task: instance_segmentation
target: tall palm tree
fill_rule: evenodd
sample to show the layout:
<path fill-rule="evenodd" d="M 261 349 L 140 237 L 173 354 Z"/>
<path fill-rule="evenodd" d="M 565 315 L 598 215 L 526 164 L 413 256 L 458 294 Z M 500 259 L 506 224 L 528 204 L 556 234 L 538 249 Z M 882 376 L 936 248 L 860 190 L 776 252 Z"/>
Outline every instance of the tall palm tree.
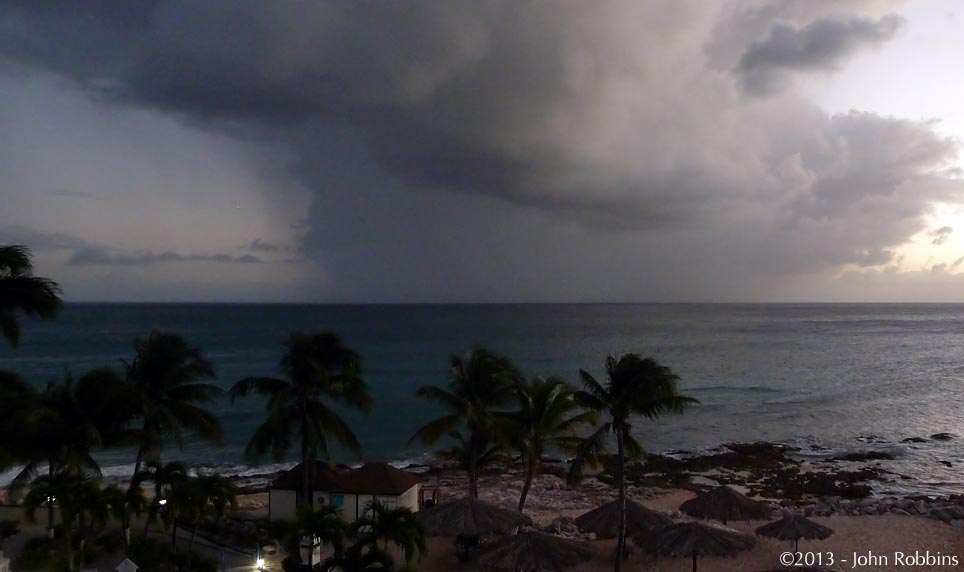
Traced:
<path fill-rule="evenodd" d="M 178 448 L 183 448 L 183 437 L 185 430 L 209 441 L 219 444 L 223 439 L 223 431 L 217 417 L 203 406 L 212 402 L 223 393 L 219 387 L 206 382 L 214 377 L 213 367 L 200 350 L 191 346 L 178 334 L 153 331 L 145 338 L 138 338 L 133 341 L 134 357 L 131 361 L 123 361 L 126 377 L 125 389 L 117 399 L 133 417 L 140 420 L 140 427 L 129 432 L 129 437 L 137 446 L 134 475 L 139 474 L 145 461 L 151 459 L 157 460 L 165 439 L 171 439 Z"/>
<path fill-rule="evenodd" d="M 473 498 L 478 498 L 478 480 L 479 458 L 490 449 L 498 437 L 496 409 L 507 404 L 511 399 L 513 386 L 521 376 L 510 360 L 478 346 L 462 356 L 450 356 L 449 382 L 445 388 L 436 386 L 423 386 L 417 390 L 416 395 L 436 402 L 447 410 L 445 414 L 420 428 L 409 442 L 419 439 L 425 444 L 433 444 L 444 437 L 458 435 L 464 440 L 465 463 L 469 484 L 469 495 Z M 460 432 L 464 428 L 468 435 L 462 436 Z"/>
<path fill-rule="evenodd" d="M 313 564 L 314 545 L 316 540 L 324 544 L 332 545 L 335 557 L 341 556 L 344 549 L 344 539 L 350 529 L 348 524 L 342 519 L 340 507 L 326 506 L 315 509 L 308 505 L 302 505 L 298 508 L 297 515 L 296 530 L 299 541 L 294 545 L 299 547 L 296 560 L 300 562 L 300 539 L 306 536 L 309 540 L 308 563 L 310 569 Z"/>
<path fill-rule="evenodd" d="M 298 434 L 303 474 L 302 503 L 311 503 L 310 485 L 317 458 L 330 459 L 331 453 L 329 439 L 334 439 L 339 445 L 360 456 L 361 447 L 353 431 L 330 404 L 339 404 L 367 413 L 372 405 L 368 387 L 363 378 L 362 360 L 356 352 L 345 346 L 336 334 L 329 332 L 314 333 L 291 333 L 284 345 L 285 351 L 279 365 L 285 378 L 261 377 L 244 378 L 233 385 L 229 393 L 233 400 L 253 392 L 267 397 L 265 421 L 257 429 L 247 445 L 245 454 L 254 461 L 270 451 L 275 460 L 282 460 Z"/>
<path fill-rule="evenodd" d="M 0 371 L 0 471 L 4 471 L 13 467 L 27 455 L 29 451 L 23 438 L 22 430 L 27 417 L 26 413 L 35 407 L 38 394 L 33 387 L 14 372 Z"/>
<path fill-rule="evenodd" d="M 523 511 L 533 479 L 541 465 L 543 453 L 548 449 L 571 451 L 578 444 L 577 430 L 582 426 L 594 425 L 598 420 L 595 412 L 585 411 L 575 397 L 575 393 L 562 379 L 551 377 L 547 378 L 536 378 L 527 383 L 519 383 L 515 389 L 519 410 L 506 415 L 512 441 L 518 450 L 526 468 L 526 476 L 518 504 L 518 511 Z"/>
<path fill-rule="evenodd" d="M 409 508 L 390 508 L 378 502 L 374 502 L 369 505 L 367 513 L 352 525 L 352 529 L 355 534 L 357 547 L 365 547 L 369 550 L 380 550 L 386 554 L 389 544 L 394 544 L 401 549 L 407 566 L 411 566 L 424 555 L 427 549 L 428 532 L 425 526 Z"/>
<path fill-rule="evenodd" d="M 157 519 L 160 514 L 169 523 L 168 514 L 176 508 L 171 503 L 175 496 L 175 491 L 181 489 L 188 478 L 188 468 L 183 462 L 171 462 L 164 464 L 157 460 L 149 460 L 143 470 L 135 474 L 131 483 L 139 488 L 146 481 L 150 481 L 153 485 L 154 492 L 153 499 L 147 509 L 148 513 L 143 532 L 143 538 L 147 537 L 150 523 Z"/>
<path fill-rule="evenodd" d="M 137 486 L 121 489 L 113 485 L 103 488 L 103 501 L 111 516 L 122 523 L 123 534 L 123 543 L 125 554 L 129 551 L 131 542 L 130 533 L 130 516 L 139 515 L 147 510 L 148 504 L 142 488 L 138 482 Z"/>
<path fill-rule="evenodd" d="M 121 383 L 117 374 L 109 369 L 101 368 L 85 373 L 75 382 L 69 370 L 62 381 L 49 383 L 43 391 L 23 388 L 19 411 L 13 414 L 13 423 L 17 426 L 18 444 L 18 456 L 24 465 L 12 482 L 14 489 L 23 486 L 34 476 L 41 465 L 46 464 L 48 477 L 52 479 L 55 473 L 62 472 L 100 476 L 100 468 L 92 453 L 102 448 L 110 435 L 117 431 L 123 419 L 110 409 L 102 398 Z M 53 534 L 53 505 L 48 506 L 48 534 Z"/>
<path fill-rule="evenodd" d="M 75 568 L 73 541 L 75 526 L 83 512 L 91 508 L 90 499 L 94 498 L 99 487 L 90 476 L 67 472 L 59 472 L 52 475 L 43 475 L 30 482 L 30 490 L 24 498 L 23 507 L 28 521 L 35 522 L 34 514 L 39 507 L 56 502 L 61 512 L 64 556 L 72 572 Z"/>
<path fill-rule="evenodd" d="M 21 328 L 17 314 L 45 319 L 53 319 L 59 312 L 63 304 L 59 297 L 60 287 L 50 279 L 33 276 L 32 254 L 24 245 L 0 245 L 0 333 L 13 347 L 17 347 L 21 338 Z"/>
<path fill-rule="evenodd" d="M 620 511 L 620 522 L 616 555 L 615 572 L 619 572 L 625 551 L 626 535 L 626 510 L 625 461 L 627 457 L 639 456 L 644 449 L 632 434 L 631 419 L 639 416 L 654 420 L 667 413 L 682 413 L 686 407 L 699 401 L 679 393 L 677 383 L 679 379 L 671 370 L 650 357 L 642 358 L 638 354 L 628 353 L 619 358 L 610 355 L 605 362 L 606 381 L 602 384 L 586 371 L 579 370 L 583 389 L 576 394 L 577 401 L 588 410 L 604 414 L 608 420 L 580 443 L 570 469 L 570 480 L 579 480 L 586 466 L 598 466 L 610 432 L 615 435 L 617 447 L 615 473 Z"/>
<path fill-rule="evenodd" d="M 202 475 L 189 480 L 188 491 L 188 496 L 193 506 L 189 513 L 192 517 L 190 521 L 193 527 L 188 547 L 187 563 L 186 568 L 190 570 L 191 558 L 196 536 L 201 524 L 204 520 L 211 520 L 216 524 L 222 520 L 226 513 L 228 508 L 237 509 L 236 490 L 232 482 L 223 476 L 213 474 L 211 475 Z"/>

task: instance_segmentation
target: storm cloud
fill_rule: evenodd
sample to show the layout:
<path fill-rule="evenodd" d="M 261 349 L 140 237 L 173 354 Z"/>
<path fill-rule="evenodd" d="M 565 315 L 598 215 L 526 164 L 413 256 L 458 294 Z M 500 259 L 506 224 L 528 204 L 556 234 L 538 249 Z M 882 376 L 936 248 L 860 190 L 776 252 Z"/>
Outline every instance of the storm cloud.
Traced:
<path fill-rule="evenodd" d="M 709 9 L 703 1 L 518 3 L 508 1 L 386 4 L 381 2 L 271 3 L 242 1 L 115 3 L 5 3 L 0 31 L 0 53 L 20 68 L 55 74 L 104 106 L 146 109 L 176 117 L 194 128 L 286 148 L 291 152 L 288 175 L 311 194 L 296 249 L 317 264 L 332 298 L 397 299 L 535 298 L 562 275 L 572 282 L 551 293 L 550 299 L 659 297 L 685 283 L 688 296 L 701 297 L 700 279 L 728 286 L 733 296 L 754 295 L 745 288 L 763 276 L 792 276 L 848 267 L 881 268 L 895 261 L 895 249 L 927 227 L 926 216 L 933 203 L 960 201 L 956 140 L 938 134 L 933 123 L 860 111 L 832 116 L 794 90 L 794 78 L 838 70 L 859 50 L 883 45 L 907 25 L 893 2 L 722 2 Z M 85 256 L 97 264 L 121 264 L 137 256 Z M 275 244 L 258 239 L 247 246 L 253 252 L 274 252 Z M 594 272 L 623 283 L 617 290 L 595 283 Z M 146 264 L 168 255 L 159 250 L 142 256 Z"/>
<path fill-rule="evenodd" d="M 752 43 L 740 59 L 737 68 L 747 90 L 763 93 L 776 90 L 784 86 L 791 72 L 798 71 L 810 72 L 817 71 L 829 72 L 837 70 L 845 59 L 863 47 L 875 47 L 893 38 L 906 22 L 898 16 L 892 14 L 876 20 L 864 17 L 835 15 L 815 20 L 802 27 L 780 23 L 774 25 L 765 39 Z"/>

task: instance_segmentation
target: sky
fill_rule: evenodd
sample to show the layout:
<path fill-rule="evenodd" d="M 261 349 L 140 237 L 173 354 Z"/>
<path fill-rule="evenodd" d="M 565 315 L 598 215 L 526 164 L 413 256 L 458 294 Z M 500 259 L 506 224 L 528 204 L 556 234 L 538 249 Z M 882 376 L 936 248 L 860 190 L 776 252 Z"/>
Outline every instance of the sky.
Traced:
<path fill-rule="evenodd" d="M 964 181 L 959 143 L 964 137 L 964 10 L 952 0 L 678 0 L 381 2 L 372 0 L 318 2 L 62 0 L 0 0 L 0 243 L 26 243 L 35 253 L 38 272 L 60 281 L 68 301 L 377 302 L 911 301 L 964 302 Z"/>

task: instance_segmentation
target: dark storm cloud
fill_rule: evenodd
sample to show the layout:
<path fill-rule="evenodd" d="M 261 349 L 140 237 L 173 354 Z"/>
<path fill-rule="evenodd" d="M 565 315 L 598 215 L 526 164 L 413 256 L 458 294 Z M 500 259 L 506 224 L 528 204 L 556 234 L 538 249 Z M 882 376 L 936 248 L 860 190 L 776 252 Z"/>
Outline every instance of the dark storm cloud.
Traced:
<path fill-rule="evenodd" d="M 738 62 L 737 71 L 742 77 L 743 84 L 748 90 L 760 93 L 770 92 L 784 86 L 790 72 L 834 71 L 839 68 L 843 61 L 862 47 L 877 46 L 893 38 L 906 22 L 899 16 L 889 15 L 877 20 L 856 16 L 835 15 L 815 20 L 802 27 L 781 23 L 775 24 L 765 39 L 755 42 L 748 47 Z"/>
<path fill-rule="evenodd" d="M 857 112 L 833 117 L 787 90 L 764 97 L 746 97 L 741 86 L 770 86 L 794 73 L 836 69 L 860 48 L 888 41 L 903 24 L 886 2 L 726 2 L 718 12 L 701 1 L 562 3 L 482 2 L 359 2 L 283 3 L 161 0 L 152 4 L 125 3 L 116 16 L 105 1 L 93 12 L 76 2 L 63 14 L 27 3 L 6 6 L 0 31 L 0 49 L 8 58 L 67 76 L 104 103 L 141 106 L 176 114 L 194 125 L 290 146 L 294 154 L 292 173 L 312 191 L 303 251 L 322 260 L 329 279 L 354 292 L 370 285 L 420 292 L 446 261 L 460 260 L 437 288 L 466 292 L 499 276 L 508 291 L 537 290 L 546 278 L 577 264 L 626 283 L 627 291 L 606 294 L 627 297 L 650 269 L 666 276 L 667 286 L 699 282 L 703 271 L 737 287 L 733 274 L 814 272 L 843 265 L 876 266 L 894 262 L 894 249 L 924 228 L 926 211 L 933 202 L 960 198 L 960 185 L 951 174 L 957 143 L 936 133 L 932 124 Z M 596 262 L 602 251 L 624 262 L 618 271 Z M 590 289 L 598 287 L 588 271 L 576 281 Z M 271 247 L 254 241 L 247 249 L 265 252 Z"/>
<path fill-rule="evenodd" d="M 75 251 L 67 260 L 67 265 L 80 266 L 139 266 L 177 262 L 203 262 L 253 264 L 258 264 L 263 262 L 260 258 L 250 255 L 234 256 L 222 253 L 212 254 L 180 254 L 172 251 L 158 252 L 141 252 L 129 253 L 112 251 L 108 249 L 97 247 L 87 247 Z"/>
<path fill-rule="evenodd" d="M 129 252 L 91 243 L 78 237 L 62 233 L 47 233 L 16 226 L 0 227 L 0 244 L 25 244 L 36 250 L 71 251 L 66 264 L 76 266 L 141 266 L 161 263 L 182 262 L 205 262 L 251 264 L 258 264 L 264 261 L 255 255 L 244 255 L 236 256 L 224 253 L 202 254 L 183 254 L 172 251 L 154 252 L 147 251 Z"/>

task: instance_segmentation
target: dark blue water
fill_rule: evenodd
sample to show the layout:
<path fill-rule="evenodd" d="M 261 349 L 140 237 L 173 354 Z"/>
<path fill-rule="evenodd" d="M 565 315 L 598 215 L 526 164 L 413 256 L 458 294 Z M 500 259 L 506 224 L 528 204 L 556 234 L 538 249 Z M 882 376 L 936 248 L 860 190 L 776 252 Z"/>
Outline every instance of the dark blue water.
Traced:
<path fill-rule="evenodd" d="M 113 365 L 131 355 L 130 340 L 155 328 L 177 332 L 202 349 L 217 367 L 217 383 L 226 388 L 245 375 L 276 375 L 284 337 L 291 331 L 334 330 L 363 355 L 376 406 L 369 416 L 347 414 L 364 447 L 366 458 L 394 460 L 419 457 L 423 449 L 406 445 L 413 432 L 436 413 L 433 405 L 413 397 L 418 385 L 446 383 L 447 355 L 481 343 L 510 356 L 530 375 L 559 375 L 574 382 L 581 367 L 601 376 L 602 359 L 609 353 L 637 352 L 658 358 L 681 375 L 683 389 L 703 402 L 683 416 L 634 425 L 643 442 L 653 450 L 668 448 L 698 449 L 733 440 L 779 440 L 841 448 L 865 447 L 867 441 L 896 450 L 920 468 L 921 480 L 941 486 L 957 486 L 956 470 L 942 471 L 937 458 L 959 463 L 964 454 L 958 442 L 900 445 L 900 439 L 947 431 L 964 433 L 964 305 L 732 305 L 728 304 L 634 305 L 464 305 L 412 306 L 71 304 L 56 322 L 28 322 L 22 346 L 16 352 L 0 345 L 0 368 L 15 370 L 39 385 L 60 377 L 67 366 L 77 373 L 96 366 Z M 232 404 L 225 401 L 214 406 L 226 429 L 227 444 L 219 450 L 195 441 L 168 455 L 210 465 L 240 464 L 244 445 L 262 417 L 262 403 L 255 397 Z M 130 464 L 128 452 L 110 452 L 103 457 L 106 466 Z"/>

